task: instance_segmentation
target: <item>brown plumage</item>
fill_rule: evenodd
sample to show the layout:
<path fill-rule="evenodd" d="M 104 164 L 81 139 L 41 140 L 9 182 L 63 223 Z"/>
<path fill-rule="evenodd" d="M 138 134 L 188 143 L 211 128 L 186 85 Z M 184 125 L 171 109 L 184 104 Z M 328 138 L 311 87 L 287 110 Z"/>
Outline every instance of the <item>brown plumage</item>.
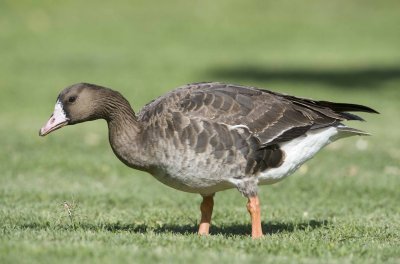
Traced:
<path fill-rule="evenodd" d="M 365 135 L 366 133 L 343 125 L 341 121 L 363 119 L 349 112 L 356 111 L 378 113 L 374 110 L 362 105 L 315 101 L 281 94 L 255 88 L 217 83 L 204 83 L 190 84 L 174 90 L 144 106 L 137 117 L 126 99 L 116 91 L 91 84 L 81 83 L 66 88 L 59 95 L 54 113 L 46 125 L 40 130 L 40 135 L 45 135 L 63 126 L 98 119 L 106 119 L 109 129 L 109 140 L 114 152 L 120 160 L 130 167 L 148 172 L 167 185 L 183 191 L 198 193 L 205 197 L 201 207 L 202 217 L 199 233 L 208 234 L 211 216 L 214 192 L 235 187 L 249 199 L 248 208 L 252 218 L 252 236 L 259 237 L 262 233 L 257 188 L 258 184 L 270 184 L 282 179 L 296 170 L 299 166 L 317 153 L 322 147 L 339 138 L 351 135 Z"/>

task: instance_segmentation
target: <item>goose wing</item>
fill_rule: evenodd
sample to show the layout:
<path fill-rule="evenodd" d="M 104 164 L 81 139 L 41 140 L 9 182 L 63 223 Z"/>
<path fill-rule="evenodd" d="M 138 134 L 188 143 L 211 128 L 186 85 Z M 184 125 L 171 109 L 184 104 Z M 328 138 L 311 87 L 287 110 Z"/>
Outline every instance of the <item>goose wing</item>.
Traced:
<path fill-rule="evenodd" d="M 316 101 L 289 96 L 255 88 L 217 83 L 206 83 L 204 84 L 196 84 L 200 87 L 194 89 L 180 100 L 179 111 L 193 118 L 200 118 L 226 124 L 230 126 L 245 127 L 260 140 L 260 143 L 265 146 L 287 141 L 300 136 L 308 131 L 308 130 L 336 125 L 341 121 L 348 119 L 361 119 L 357 116 L 332 109 L 333 103 L 326 102 L 320 103 Z M 341 104 L 341 107 L 347 111 L 346 104 Z"/>
<path fill-rule="evenodd" d="M 316 101 L 277 93 L 252 87 L 217 83 L 198 83 L 187 85 L 155 100 L 143 108 L 138 118 L 144 121 L 154 119 L 155 116 L 166 115 L 173 113 L 178 113 L 186 119 L 201 120 L 214 123 L 223 124 L 233 127 L 240 127 L 248 129 L 250 133 L 257 137 L 262 145 L 266 146 L 290 140 L 300 136 L 310 130 L 336 125 L 345 120 L 363 120 L 360 117 L 347 112 L 356 111 L 378 113 L 374 110 L 364 106 L 352 104 L 335 103 L 324 101 Z"/>

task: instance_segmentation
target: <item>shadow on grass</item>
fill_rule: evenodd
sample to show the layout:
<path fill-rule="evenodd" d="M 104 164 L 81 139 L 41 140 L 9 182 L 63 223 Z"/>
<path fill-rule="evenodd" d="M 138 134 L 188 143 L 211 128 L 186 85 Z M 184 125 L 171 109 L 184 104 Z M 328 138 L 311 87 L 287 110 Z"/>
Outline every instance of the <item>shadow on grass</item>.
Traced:
<path fill-rule="evenodd" d="M 266 234 L 289 233 L 296 231 L 307 230 L 311 230 L 321 228 L 328 226 L 328 221 L 326 220 L 318 221 L 320 220 L 311 220 L 307 222 L 285 223 L 276 222 L 266 223 L 262 223 L 263 232 Z M 211 227 L 211 233 L 216 234 L 221 234 L 226 236 L 237 235 L 251 235 L 251 224 L 248 225 L 231 225 L 222 227 L 216 226 Z"/>
<path fill-rule="evenodd" d="M 71 225 L 54 225 L 48 222 L 46 223 L 32 223 L 22 224 L 20 227 L 24 229 L 34 229 L 38 230 L 43 229 L 53 229 L 55 228 L 69 230 L 73 229 L 84 230 L 118 232 L 125 231 L 125 232 L 140 233 L 144 234 L 150 232 L 162 234 L 162 233 L 191 234 L 197 233 L 198 225 L 173 225 L 169 224 L 157 227 L 151 226 L 144 224 L 139 225 L 135 224 L 111 223 L 101 223 L 97 224 L 85 223 L 76 223 L 75 227 Z M 264 233 L 265 234 L 287 233 L 304 230 L 311 230 L 321 228 L 328 226 L 328 220 L 311 220 L 306 222 L 284 223 L 275 222 L 262 224 Z M 211 234 L 219 234 L 224 236 L 245 235 L 251 235 L 251 225 L 237 224 L 222 226 L 212 226 L 210 230 Z"/>
<path fill-rule="evenodd" d="M 292 82 L 315 83 L 319 83 L 332 85 L 344 88 L 376 88 L 380 83 L 391 80 L 400 79 L 400 66 L 384 67 L 386 66 L 379 66 L 359 68 L 335 68 L 331 69 L 305 68 L 279 68 L 252 66 L 234 66 L 232 67 L 213 69 L 205 74 L 209 77 L 219 80 L 232 81 L 247 81 L 251 80 L 260 81 L 281 81 Z"/>

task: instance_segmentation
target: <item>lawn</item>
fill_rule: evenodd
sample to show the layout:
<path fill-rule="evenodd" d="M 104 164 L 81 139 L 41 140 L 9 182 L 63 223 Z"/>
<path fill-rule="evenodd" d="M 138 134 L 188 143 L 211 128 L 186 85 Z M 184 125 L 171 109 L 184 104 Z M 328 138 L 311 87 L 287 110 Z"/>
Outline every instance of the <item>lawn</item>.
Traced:
<path fill-rule="evenodd" d="M 227 1 L 111 1 L 0 1 L 0 168 L 0 263 L 213 263 L 400 263 L 400 139 L 399 135 L 400 91 L 400 5 L 398 1 Z M 254 241 L 249 236 L 251 228 L 245 200 L 235 189 L 216 194 L 212 236 L 200 237 L 196 234 L 201 196 L 177 191 L 163 185 L 148 175 L 125 167 L 113 154 L 108 144 L 106 123 L 99 121 L 65 128 L 44 138 L 38 137 L 38 131 L 51 113 L 59 91 L 70 84 L 83 81 L 95 83 L 116 89 L 126 96 L 137 111 L 148 101 L 182 84 L 210 80 L 252 85 L 290 94 L 318 99 L 365 104 L 379 111 L 380 115 L 362 114 L 368 122 L 353 122 L 352 126 L 370 132 L 373 136 L 348 138 L 330 145 L 288 179 L 278 184 L 260 187 L 264 238 Z"/>

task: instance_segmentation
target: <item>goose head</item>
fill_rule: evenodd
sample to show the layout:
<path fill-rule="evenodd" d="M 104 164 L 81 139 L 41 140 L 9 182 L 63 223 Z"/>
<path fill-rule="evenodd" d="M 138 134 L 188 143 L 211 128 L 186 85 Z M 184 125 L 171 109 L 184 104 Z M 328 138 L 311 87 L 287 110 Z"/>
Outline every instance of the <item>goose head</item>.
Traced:
<path fill-rule="evenodd" d="M 94 119 L 104 118 L 105 106 L 102 101 L 109 96 L 111 96 L 112 90 L 91 84 L 83 83 L 75 84 L 64 89 L 59 95 L 56 102 L 53 113 L 44 126 L 40 129 L 39 134 L 40 136 L 44 136 L 66 125 L 71 125 L 87 121 L 96 120 Z"/>

